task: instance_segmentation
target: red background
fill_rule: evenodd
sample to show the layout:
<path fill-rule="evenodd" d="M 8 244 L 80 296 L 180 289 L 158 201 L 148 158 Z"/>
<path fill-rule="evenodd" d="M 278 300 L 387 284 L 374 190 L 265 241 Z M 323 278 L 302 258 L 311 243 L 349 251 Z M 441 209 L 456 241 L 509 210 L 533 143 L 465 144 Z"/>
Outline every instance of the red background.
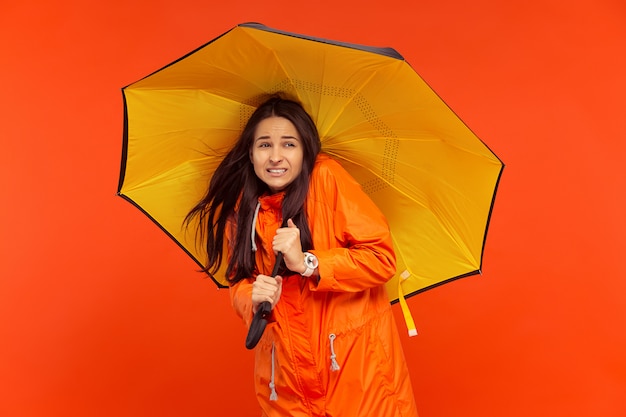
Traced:
<path fill-rule="evenodd" d="M 365 5 L 363 1 L 247 1 L 213 4 L 207 1 L 83 1 L 3 0 L 0 9 L 0 137 L 1 141 L 0 188 L 0 417 L 253 416 L 258 414 L 252 387 L 252 354 L 244 349 L 245 330 L 230 309 L 227 294 L 196 273 L 196 265 L 135 208 L 115 195 L 122 144 L 122 88 L 242 22 L 256 21 L 285 30 L 349 42 L 396 48 L 460 116 L 506 163 L 484 255 L 483 275 L 457 281 L 409 299 L 421 335 L 403 341 L 421 417 L 626 416 L 626 267 L 624 263 L 626 132 L 626 8 L 622 0 L 498 0 L 454 1 L 388 0 Z M 398 306 L 394 306 L 401 332 L 405 333 Z"/>

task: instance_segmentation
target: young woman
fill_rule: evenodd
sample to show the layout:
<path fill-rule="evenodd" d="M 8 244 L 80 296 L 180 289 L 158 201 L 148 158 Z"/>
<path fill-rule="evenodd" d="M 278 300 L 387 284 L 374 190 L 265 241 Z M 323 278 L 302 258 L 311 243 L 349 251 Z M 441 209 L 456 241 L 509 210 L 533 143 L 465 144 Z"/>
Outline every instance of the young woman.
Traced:
<path fill-rule="evenodd" d="M 298 103 L 273 97 L 260 106 L 250 118 L 240 138 L 215 172 L 205 197 L 188 215 L 199 216 L 208 255 L 207 272 L 215 274 L 225 256 L 233 308 L 248 326 L 260 304 L 266 300 L 273 306 L 268 325 L 255 351 L 255 387 L 263 416 L 416 417 L 417 412 L 409 376 L 384 283 L 395 273 L 395 257 L 386 219 L 352 177 L 334 160 L 320 152 L 321 146 L 315 123 Z M 284 266 L 278 276 L 270 277 L 278 251 L 283 254 Z"/>

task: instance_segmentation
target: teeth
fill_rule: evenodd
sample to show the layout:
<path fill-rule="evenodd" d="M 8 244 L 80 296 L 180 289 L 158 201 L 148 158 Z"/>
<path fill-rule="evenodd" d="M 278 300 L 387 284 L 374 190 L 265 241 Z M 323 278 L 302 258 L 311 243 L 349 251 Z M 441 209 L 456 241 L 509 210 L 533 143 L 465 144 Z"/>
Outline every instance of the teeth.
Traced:
<path fill-rule="evenodd" d="M 270 169 L 269 172 L 274 173 L 281 173 L 286 171 L 283 169 Z"/>

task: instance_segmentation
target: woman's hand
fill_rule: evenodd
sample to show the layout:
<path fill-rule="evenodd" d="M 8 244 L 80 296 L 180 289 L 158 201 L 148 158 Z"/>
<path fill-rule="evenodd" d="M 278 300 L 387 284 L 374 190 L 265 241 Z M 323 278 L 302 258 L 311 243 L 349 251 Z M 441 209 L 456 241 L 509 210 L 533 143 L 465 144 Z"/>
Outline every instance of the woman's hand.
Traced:
<path fill-rule="evenodd" d="M 279 228 L 273 240 L 273 249 L 275 253 L 282 252 L 286 267 L 293 272 L 301 273 L 305 271 L 304 256 L 302 249 L 300 237 L 300 231 L 292 220 L 288 218 L 287 227 Z"/>
<path fill-rule="evenodd" d="M 258 274 L 252 288 L 252 309 L 253 313 L 256 313 L 260 304 L 266 301 L 270 302 L 272 310 L 280 298 L 282 290 L 282 276 L 271 277 L 266 275 Z"/>

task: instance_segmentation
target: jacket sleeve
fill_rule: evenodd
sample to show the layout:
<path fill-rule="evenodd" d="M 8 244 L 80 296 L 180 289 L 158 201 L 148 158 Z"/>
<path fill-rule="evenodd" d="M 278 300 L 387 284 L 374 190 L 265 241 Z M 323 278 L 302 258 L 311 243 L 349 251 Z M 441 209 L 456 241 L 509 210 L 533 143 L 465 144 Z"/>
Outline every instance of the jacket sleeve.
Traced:
<path fill-rule="evenodd" d="M 244 279 L 231 286 L 229 290 L 232 306 L 235 311 L 243 320 L 247 327 L 249 327 L 253 317 L 251 296 L 252 290 L 252 280 L 248 279 Z"/>
<path fill-rule="evenodd" d="M 315 254 L 319 261 L 319 281 L 309 283 L 312 291 L 356 292 L 382 285 L 395 275 L 396 261 L 389 226 L 383 214 L 360 186 L 339 163 L 330 159 L 318 166 L 313 178 L 309 197 L 316 199 L 315 203 L 323 213 L 326 235 L 323 239 L 318 239 L 319 219 L 313 220 L 314 228 L 314 248 L 311 252 Z"/>

